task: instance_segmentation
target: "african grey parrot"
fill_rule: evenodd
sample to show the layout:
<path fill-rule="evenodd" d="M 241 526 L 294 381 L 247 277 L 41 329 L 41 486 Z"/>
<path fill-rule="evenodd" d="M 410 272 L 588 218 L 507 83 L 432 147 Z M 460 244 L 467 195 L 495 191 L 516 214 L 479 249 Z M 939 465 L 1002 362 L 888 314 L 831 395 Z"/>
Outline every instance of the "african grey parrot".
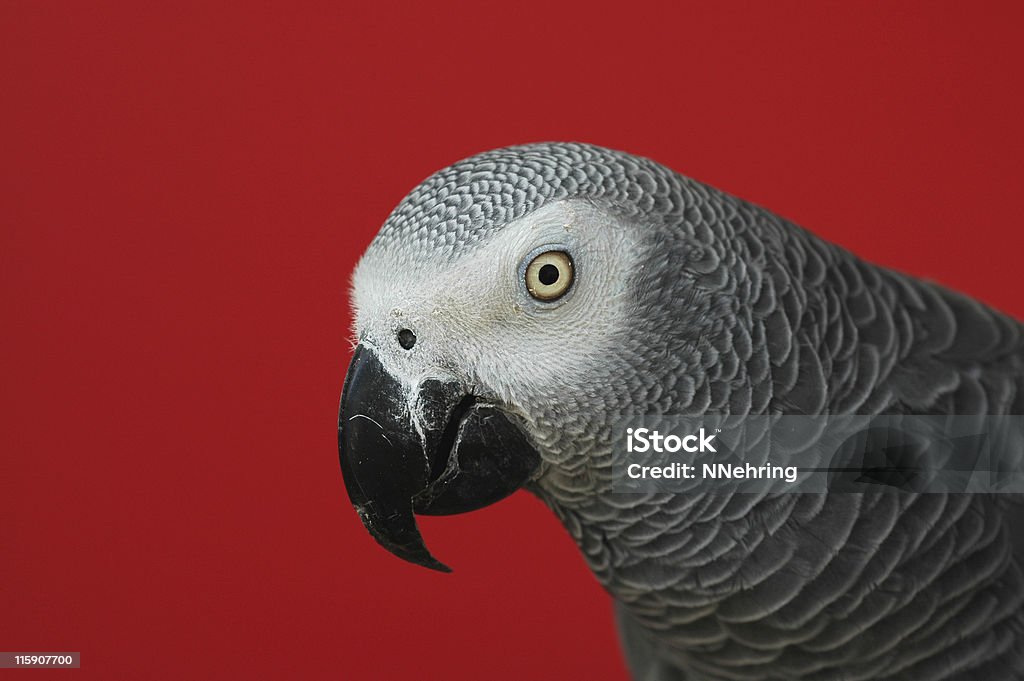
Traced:
<path fill-rule="evenodd" d="M 611 425 L 625 413 L 765 415 L 780 414 L 1024 414 L 1024 329 L 1019 322 L 952 291 L 869 264 L 757 206 L 698 183 L 647 159 L 584 144 L 548 142 L 489 151 L 441 170 L 416 187 L 390 215 L 355 269 L 352 292 L 357 346 L 347 375 L 339 417 L 339 448 L 346 487 L 362 522 L 379 543 L 402 558 L 436 569 L 448 570 L 426 550 L 413 515 L 459 513 L 483 507 L 523 487 L 540 497 L 559 518 L 614 601 L 627 662 L 636 679 L 915 679 L 1024 679 L 1024 619 L 1018 496 L 1009 494 L 908 493 L 885 488 L 854 493 L 619 493 L 611 488 L 617 450 L 611 446 Z"/>

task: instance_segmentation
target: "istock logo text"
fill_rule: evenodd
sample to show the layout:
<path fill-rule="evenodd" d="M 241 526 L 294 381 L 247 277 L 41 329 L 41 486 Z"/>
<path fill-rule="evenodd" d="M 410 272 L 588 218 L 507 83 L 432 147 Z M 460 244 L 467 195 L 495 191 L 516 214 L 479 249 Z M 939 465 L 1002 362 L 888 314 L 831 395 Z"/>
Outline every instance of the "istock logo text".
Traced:
<path fill-rule="evenodd" d="M 627 428 L 627 451 L 640 453 L 651 451 L 662 453 L 675 453 L 681 450 L 691 453 L 700 452 L 717 452 L 711 441 L 717 436 L 713 434 L 707 435 L 703 426 L 697 434 L 693 434 L 680 437 L 672 434 L 664 436 L 658 431 L 645 428 Z"/>

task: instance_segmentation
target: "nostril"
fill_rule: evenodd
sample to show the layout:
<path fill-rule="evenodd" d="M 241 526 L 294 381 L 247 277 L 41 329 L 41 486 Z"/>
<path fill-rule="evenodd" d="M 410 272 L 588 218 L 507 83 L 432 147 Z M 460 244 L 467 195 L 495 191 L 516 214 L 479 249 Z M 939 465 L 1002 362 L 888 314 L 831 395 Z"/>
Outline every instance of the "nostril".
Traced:
<path fill-rule="evenodd" d="M 407 350 L 412 349 L 416 343 L 417 339 L 415 334 L 410 329 L 401 329 L 397 334 L 399 343 L 401 347 Z"/>

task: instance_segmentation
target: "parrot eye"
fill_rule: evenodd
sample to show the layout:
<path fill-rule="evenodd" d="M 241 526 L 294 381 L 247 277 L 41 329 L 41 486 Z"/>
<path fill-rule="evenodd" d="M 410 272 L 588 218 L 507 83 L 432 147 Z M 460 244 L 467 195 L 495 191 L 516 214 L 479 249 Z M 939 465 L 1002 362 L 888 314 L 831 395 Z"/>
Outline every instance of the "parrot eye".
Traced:
<path fill-rule="evenodd" d="M 574 273 L 573 263 L 569 255 L 563 251 L 547 251 L 535 257 L 526 268 L 525 280 L 528 291 L 535 298 L 542 301 L 553 301 L 563 296 L 569 289 L 573 283 Z"/>

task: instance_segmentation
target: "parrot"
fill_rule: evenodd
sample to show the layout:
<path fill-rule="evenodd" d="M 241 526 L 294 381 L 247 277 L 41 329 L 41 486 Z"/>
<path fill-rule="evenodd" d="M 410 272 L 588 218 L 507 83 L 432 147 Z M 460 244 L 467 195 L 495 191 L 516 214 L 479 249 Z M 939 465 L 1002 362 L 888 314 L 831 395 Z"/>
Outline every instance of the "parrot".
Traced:
<path fill-rule="evenodd" d="M 767 210 L 689 178 L 647 158 L 584 143 L 550 142 L 500 148 L 467 158 L 429 176 L 394 208 L 356 265 L 351 281 L 354 349 L 345 378 L 338 418 L 341 473 L 350 500 L 369 535 L 394 555 L 430 569 L 450 570 L 427 549 L 415 516 L 470 513 L 522 489 L 535 495 L 553 512 L 614 604 L 614 619 L 629 673 L 638 681 L 799 681 L 1024 679 L 1024 588 L 1019 493 L 925 493 L 888 488 L 812 493 L 735 493 L 714 489 L 623 493 L 614 486 L 622 450 L 614 445 L 614 426 L 627 414 L 762 416 L 827 414 L 1024 415 L 1024 325 L 1010 316 L 935 283 L 872 264 Z"/>

